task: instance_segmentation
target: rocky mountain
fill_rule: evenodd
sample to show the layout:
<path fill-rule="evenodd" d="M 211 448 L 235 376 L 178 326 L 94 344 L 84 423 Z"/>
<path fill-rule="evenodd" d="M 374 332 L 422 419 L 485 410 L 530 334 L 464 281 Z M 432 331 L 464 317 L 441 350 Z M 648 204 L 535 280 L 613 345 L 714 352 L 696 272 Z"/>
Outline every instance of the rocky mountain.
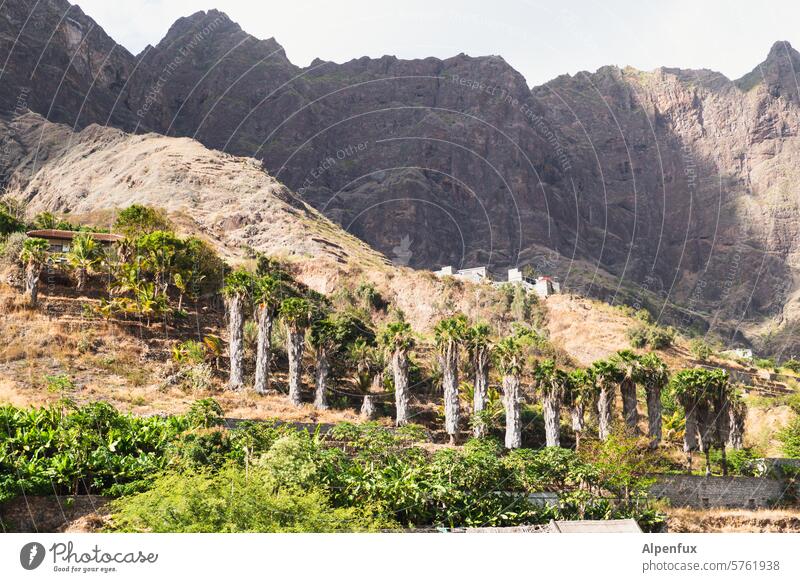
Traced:
<path fill-rule="evenodd" d="M 763 62 L 739 81 L 714 72 L 663 68 L 649 72 L 614 67 L 562 76 L 534 89 L 500 57 L 401 60 L 388 56 L 338 64 L 317 60 L 304 69 L 291 64 L 275 39 L 257 40 L 219 11 L 201 12 L 176 21 L 162 41 L 134 56 L 112 41 L 87 15 L 64 0 L 20 0 L 0 6 L 0 108 L 12 114 L 29 108 L 50 120 L 82 129 L 94 123 L 126 130 L 195 138 L 210 148 L 259 159 L 270 174 L 346 230 L 398 261 L 418 267 L 486 265 L 496 269 L 526 264 L 561 277 L 567 288 L 647 307 L 676 323 L 766 341 L 770 351 L 794 353 L 798 304 L 800 189 L 798 178 L 800 94 L 796 77 L 800 56 L 787 42 L 776 42 Z"/>

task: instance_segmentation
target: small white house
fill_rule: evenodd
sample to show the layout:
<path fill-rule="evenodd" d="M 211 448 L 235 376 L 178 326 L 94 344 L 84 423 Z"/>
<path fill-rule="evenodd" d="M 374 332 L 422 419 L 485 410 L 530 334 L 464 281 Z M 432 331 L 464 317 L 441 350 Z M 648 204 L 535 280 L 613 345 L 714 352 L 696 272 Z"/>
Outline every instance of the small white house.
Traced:
<path fill-rule="evenodd" d="M 480 283 L 488 278 L 487 267 L 479 267 L 455 270 L 452 266 L 447 266 L 434 273 L 438 276 L 450 276 L 476 283 Z"/>

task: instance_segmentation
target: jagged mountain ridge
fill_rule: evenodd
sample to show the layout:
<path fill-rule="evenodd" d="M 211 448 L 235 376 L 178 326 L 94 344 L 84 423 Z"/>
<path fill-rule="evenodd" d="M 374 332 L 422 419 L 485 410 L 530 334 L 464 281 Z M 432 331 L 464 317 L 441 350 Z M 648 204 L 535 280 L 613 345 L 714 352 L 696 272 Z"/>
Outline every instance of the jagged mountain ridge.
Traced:
<path fill-rule="evenodd" d="M 787 43 L 776 43 L 763 63 L 734 82 L 715 72 L 664 68 L 649 72 L 607 66 L 593 73 L 562 76 L 534 89 L 500 57 L 400 60 L 393 57 L 357 59 L 340 65 L 317 60 L 305 69 L 294 66 L 274 39 L 257 40 L 218 11 L 201 12 L 177 21 L 160 43 L 135 56 L 115 44 L 81 11 L 62 0 L 20 2 L 0 8 L 0 54 L 8 57 L 0 83 L 0 107 L 14 109 L 22 87 L 35 86 L 26 96 L 27 105 L 47 118 L 81 128 L 91 123 L 195 138 L 212 148 L 260 159 L 271 173 L 336 222 L 391 257 L 402 240 L 410 241 L 411 265 L 431 267 L 446 264 L 504 266 L 531 263 L 589 294 L 626 292 L 626 300 L 660 306 L 678 304 L 688 312 L 683 325 L 703 320 L 726 329 L 758 331 L 762 321 L 788 322 L 796 317 L 797 223 L 798 90 L 795 75 L 800 57 Z M 619 285 L 570 268 L 574 256 L 618 277 Z M 25 76 L 38 60 L 49 68 L 43 73 Z M 28 14 L 37 26 L 24 25 Z"/>

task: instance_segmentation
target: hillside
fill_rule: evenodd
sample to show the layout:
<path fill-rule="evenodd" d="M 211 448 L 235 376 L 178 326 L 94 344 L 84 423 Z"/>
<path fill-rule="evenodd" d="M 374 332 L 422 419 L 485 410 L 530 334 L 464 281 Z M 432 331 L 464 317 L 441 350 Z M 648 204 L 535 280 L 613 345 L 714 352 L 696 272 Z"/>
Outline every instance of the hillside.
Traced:
<path fill-rule="evenodd" d="M 527 264 L 561 277 L 565 285 L 582 294 L 649 307 L 667 322 L 711 332 L 730 341 L 753 343 L 764 352 L 788 356 L 796 350 L 798 237 L 797 168 L 800 102 L 795 75 L 800 56 L 787 42 L 777 42 L 750 74 L 733 81 L 714 71 L 662 68 L 649 72 L 611 67 L 559 77 L 534 89 L 500 57 L 474 57 L 461 54 L 448 59 L 362 58 L 339 64 L 317 60 L 304 69 L 291 64 L 277 40 L 254 38 L 220 11 L 199 12 L 176 21 L 158 44 L 134 56 L 113 41 L 90 17 L 64 0 L 5 3 L 0 8 L 0 53 L 9 56 L 0 82 L 0 108 L 10 112 L 25 106 L 53 121 L 81 129 L 95 123 L 132 131 L 191 137 L 212 148 L 257 159 L 278 179 L 335 222 L 391 258 L 403 239 L 409 241 L 411 254 L 402 256 L 414 267 L 487 264 L 499 268 Z"/>

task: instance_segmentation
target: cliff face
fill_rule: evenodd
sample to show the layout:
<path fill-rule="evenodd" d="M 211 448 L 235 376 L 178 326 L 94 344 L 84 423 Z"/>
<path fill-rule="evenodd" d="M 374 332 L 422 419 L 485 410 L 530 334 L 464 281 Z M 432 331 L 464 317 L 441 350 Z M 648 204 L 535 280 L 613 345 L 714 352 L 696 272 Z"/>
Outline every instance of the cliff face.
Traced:
<path fill-rule="evenodd" d="M 81 128 L 91 123 L 195 138 L 209 147 L 261 160 L 271 174 L 337 223 L 392 258 L 419 267 L 530 264 L 561 277 L 568 287 L 610 298 L 621 292 L 629 302 L 648 304 L 659 312 L 677 304 L 689 312 L 680 323 L 691 324 L 701 319 L 726 329 L 758 331 L 759 322 L 795 319 L 800 215 L 798 178 L 800 93 L 796 77 L 800 55 L 786 43 L 776 43 L 763 63 L 737 82 L 712 71 L 664 69 L 648 72 L 613 67 L 558 78 L 535 89 L 499 57 L 404 60 L 363 58 L 340 64 L 316 61 L 305 69 L 292 65 L 275 39 L 256 40 L 220 12 L 199 13 L 177 21 L 159 44 L 134 57 L 118 46 L 75 6 L 53 1 L 4 3 L 0 10 L 0 56 L 8 61 L 0 81 L 0 106 L 13 111 L 24 88 L 26 106 L 48 118 Z"/>

